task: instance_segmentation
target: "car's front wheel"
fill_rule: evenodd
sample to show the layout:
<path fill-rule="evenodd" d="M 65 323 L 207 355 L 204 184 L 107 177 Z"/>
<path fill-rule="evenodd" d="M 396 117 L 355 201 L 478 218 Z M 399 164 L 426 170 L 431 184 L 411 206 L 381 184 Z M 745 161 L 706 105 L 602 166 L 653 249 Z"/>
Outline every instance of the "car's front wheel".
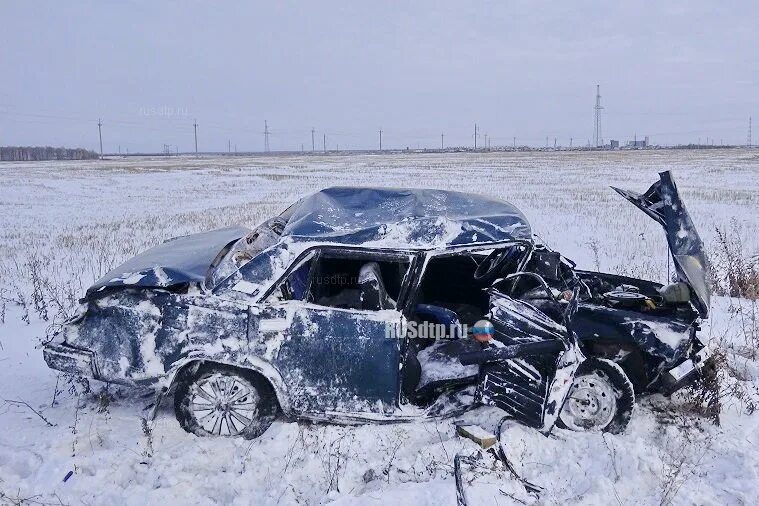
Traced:
<path fill-rule="evenodd" d="M 174 398 L 175 413 L 182 428 L 199 436 L 242 436 L 249 439 L 257 437 L 264 433 L 275 419 L 278 407 L 275 394 L 269 383 L 261 376 L 253 372 L 218 364 L 201 365 L 195 372 L 188 371 L 179 379 Z"/>
<path fill-rule="evenodd" d="M 559 416 L 558 425 L 576 431 L 622 433 L 627 426 L 631 417 L 635 401 L 635 396 L 632 384 L 620 366 L 610 360 L 591 358 L 580 364 Z"/>

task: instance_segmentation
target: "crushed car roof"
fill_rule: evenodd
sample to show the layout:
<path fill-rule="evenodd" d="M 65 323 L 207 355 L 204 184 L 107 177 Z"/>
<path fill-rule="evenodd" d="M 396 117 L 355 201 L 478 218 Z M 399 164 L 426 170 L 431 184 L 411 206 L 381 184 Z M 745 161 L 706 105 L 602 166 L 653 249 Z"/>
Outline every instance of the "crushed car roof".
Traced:
<path fill-rule="evenodd" d="M 468 193 L 430 189 L 365 188 L 357 187 L 331 187 L 308 196 L 294 206 L 283 234 L 299 241 L 315 241 L 379 247 L 413 249 L 429 249 L 460 245 L 479 245 L 514 240 L 530 240 L 532 236 L 530 225 L 520 210 L 511 204 L 497 199 Z"/>

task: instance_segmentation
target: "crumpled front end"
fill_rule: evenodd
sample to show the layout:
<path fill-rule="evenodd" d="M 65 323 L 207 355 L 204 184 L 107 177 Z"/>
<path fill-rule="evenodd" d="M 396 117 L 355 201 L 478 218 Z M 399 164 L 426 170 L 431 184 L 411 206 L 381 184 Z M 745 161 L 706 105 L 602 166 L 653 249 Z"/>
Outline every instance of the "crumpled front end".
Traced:
<path fill-rule="evenodd" d="M 686 357 L 673 366 L 663 371 L 656 381 L 655 389 L 666 395 L 670 395 L 678 390 L 693 384 L 699 380 L 712 374 L 715 366 L 714 357 L 709 347 L 701 342 L 695 335 L 695 327 L 691 341 L 691 345 Z"/>
<path fill-rule="evenodd" d="M 165 373 L 163 355 L 156 352 L 169 349 L 168 342 L 162 342 L 167 337 L 160 332 L 162 325 L 162 312 L 155 294 L 128 290 L 114 293 L 83 305 L 80 314 L 65 323 L 54 339 L 44 347 L 44 357 L 49 367 L 65 372 L 105 381 L 131 384 L 158 378 Z"/>
<path fill-rule="evenodd" d="M 64 342 L 58 342 L 52 341 L 43 346 L 43 356 L 45 361 L 50 368 L 66 373 L 94 379 L 99 379 L 100 375 L 95 358 L 95 353 L 91 350 L 83 349 L 72 346 Z"/>

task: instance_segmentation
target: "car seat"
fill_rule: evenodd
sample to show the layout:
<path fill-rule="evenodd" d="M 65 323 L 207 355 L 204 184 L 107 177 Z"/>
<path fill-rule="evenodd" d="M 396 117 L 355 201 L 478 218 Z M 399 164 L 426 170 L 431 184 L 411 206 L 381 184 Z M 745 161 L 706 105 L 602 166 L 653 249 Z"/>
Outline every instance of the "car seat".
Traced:
<path fill-rule="evenodd" d="M 361 309 L 366 310 L 377 310 L 392 309 L 396 307 L 396 302 L 388 295 L 383 282 L 379 265 L 377 262 L 368 262 L 361 267 L 358 280 L 360 296 L 360 301 Z"/>

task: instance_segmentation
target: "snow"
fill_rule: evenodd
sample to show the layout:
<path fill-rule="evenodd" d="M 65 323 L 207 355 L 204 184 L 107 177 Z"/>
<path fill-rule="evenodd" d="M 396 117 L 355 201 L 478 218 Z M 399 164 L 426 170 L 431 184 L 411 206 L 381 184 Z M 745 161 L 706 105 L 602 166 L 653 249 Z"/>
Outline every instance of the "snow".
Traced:
<path fill-rule="evenodd" d="M 452 465 L 455 454 L 472 455 L 479 451 L 475 444 L 456 435 L 455 423 L 474 424 L 494 433 L 503 412 L 483 407 L 456 418 L 389 425 L 342 426 L 278 421 L 257 441 L 199 438 L 184 432 L 175 420 L 169 399 L 158 411 L 149 440 L 140 422 L 152 400 L 133 388 L 110 386 L 110 402 L 98 400 L 103 385 L 92 382 L 93 394 L 74 394 L 65 378 L 46 368 L 39 346 L 57 310 L 49 303 L 47 322 L 33 304 L 34 271 L 49 300 L 60 300 L 74 314 L 76 300 L 93 281 L 128 257 L 173 237 L 238 223 L 253 226 L 315 189 L 333 185 L 376 185 L 454 189 L 504 198 L 519 206 L 544 241 L 583 267 L 667 281 L 666 246 L 661 228 L 609 189 L 609 184 L 640 192 L 657 179 L 657 170 L 672 168 L 685 202 L 708 248 L 714 246 L 715 226 L 728 227 L 733 219 L 750 255 L 759 252 L 759 157 L 741 149 L 595 153 L 436 154 L 275 157 L 171 158 L 0 164 L 0 323 L 0 410 L 0 504 L 27 497 L 49 504 L 398 504 L 456 504 Z M 671 400 L 656 396 L 641 400 L 625 435 L 582 434 L 556 429 L 548 436 L 518 425 L 507 425 L 502 441 L 512 463 L 525 478 L 543 487 L 541 503 L 632 504 L 752 504 L 759 494 L 759 416 L 746 414 L 748 402 L 756 403 L 759 369 L 744 329 L 750 328 L 751 301 L 714 297 L 712 312 L 701 333 L 715 349 L 722 350 L 736 373 L 725 384 L 742 388 L 744 398 L 727 391 L 719 427 L 690 413 L 682 395 Z M 478 467 L 466 470 L 466 492 L 471 504 L 505 504 L 536 500 L 485 454 Z M 27 407 L 4 400 L 25 401 L 54 425 L 50 426 Z M 28 303 L 26 309 L 11 302 L 22 295 Z"/>
<path fill-rule="evenodd" d="M 462 347 L 456 346 L 456 342 L 446 339 L 442 339 L 434 342 L 419 352 L 417 356 L 421 366 L 421 375 L 417 389 L 421 388 L 432 382 L 445 380 L 465 378 L 478 375 L 479 367 L 476 365 L 462 365 L 455 352 L 468 351 L 477 351 L 480 346 L 470 347 L 468 350 Z M 453 350 L 453 354 L 445 353 L 449 349 Z"/>

